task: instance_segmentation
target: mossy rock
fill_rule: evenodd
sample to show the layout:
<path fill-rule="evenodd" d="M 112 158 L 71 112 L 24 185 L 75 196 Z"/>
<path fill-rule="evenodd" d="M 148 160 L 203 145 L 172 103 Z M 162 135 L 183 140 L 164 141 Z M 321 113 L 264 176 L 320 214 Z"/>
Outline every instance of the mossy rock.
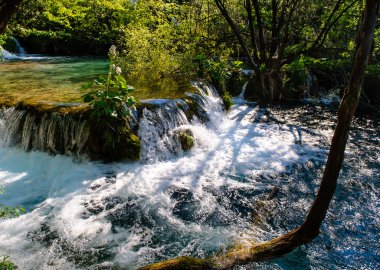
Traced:
<path fill-rule="evenodd" d="M 90 122 L 91 130 L 87 145 L 87 147 L 90 158 L 94 160 L 115 161 L 123 159 L 135 160 L 139 160 L 141 156 L 141 146 L 140 139 L 134 134 L 125 121 L 109 119 L 92 119 Z"/>
<path fill-rule="evenodd" d="M 193 96 L 189 96 L 184 99 L 189 108 L 185 112 L 186 115 L 188 119 L 193 119 L 195 115 L 201 122 L 205 122 L 209 121 L 209 118 L 207 113 L 205 109 L 200 106 L 198 102 L 195 99 L 198 97 L 195 95 Z"/>
<path fill-rule="evenodd" d="M 186 130 L 182 130 L 178 131 L 177 135 L 181 145 L 182 150 L 186 151 L 191 149 L 194 145 L 194 136 L 191 130 L 187 129 Z"/>
<path fill-rule="evenodd" d="M 226 91 L 222 96 L 221 98 L 222 98 L 223 105 L 226 111 L 227 111 L 232 107 L 233 103 L 231 95 Z"/>

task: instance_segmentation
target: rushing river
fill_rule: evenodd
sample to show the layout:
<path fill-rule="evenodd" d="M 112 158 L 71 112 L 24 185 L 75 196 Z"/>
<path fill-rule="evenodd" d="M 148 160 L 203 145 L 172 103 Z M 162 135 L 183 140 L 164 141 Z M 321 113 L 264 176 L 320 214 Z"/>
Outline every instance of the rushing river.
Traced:
<path fill-rule="evenodd" d="M 162 128 L 170 127 L 174 116 L 157 111 L 155 115 L 146 111 L 141 121 L 139 135 L 143 143 L 143 161 L 134 163 L 123 162 L 108 164 L 85 161 L 78 162 L 67 156 L 53 156 L 37 151 L 25 152 L 15 147 L 0 146 L 0 183 L 7 193 L 0 195 L 0 204 L 25 207 L 28 213 L 14 219 L 0 221 L 0 255 L 7 255 L 22 269 L 126 269 L 133 269 L 146 264 L 180 255 L 203 257 L 227 250 L 232 244 L 248 238 L 260 241 L 271 239 L 300 225 L 317 191 L 334 126 L 335 110 L 319 105 L 307 105 L 286 108 L 282 107 L 262 108 L 237 99 L 230 112 L 226 113 L 221 110 L 219 97 L 209 96 L 204 104 L 209 121 L 205 124 L 195 121 L 176 120 L 180 126 L 172 127 L 190 129 L 196 140 L 196 146 L 188 152 L 168 151 L 168 136 L 162 136 Z M 380 269 L 380 218 L 379 214 L 380 160 L 379 151 L 380 141 L 379 116 L 364 115 L 356 118 L 346 153 L 346 159 L 334 199 L 319 236 L 311 243 L 279 259 L 240 267 L 235 269 Z M 0 136 L 4 135 L 6 111 L 0 117 Z M 266 200 L 267 195 L 276 186 L 281 190 L 272 200 Z M 162 125 L 153 123 L 153 118 L 160 118 Z M 169 104 L 163 105 L 162 110 L 169 109 Z"/>

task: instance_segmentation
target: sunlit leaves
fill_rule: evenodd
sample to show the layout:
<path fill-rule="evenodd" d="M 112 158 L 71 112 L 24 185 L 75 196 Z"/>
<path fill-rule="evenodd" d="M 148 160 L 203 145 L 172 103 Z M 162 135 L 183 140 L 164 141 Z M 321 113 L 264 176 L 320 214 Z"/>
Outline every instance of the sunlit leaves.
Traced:
<path fill-rule="evenodd" d="M 109 52 L 110 65 L 109 69 L 108 76 L 101 76 L 97 79 L 82 86 L 83 90 L 91 89 L 90 91 L 83 95 L 83 101 L 91 106 L 93 110 L 93 115 L 96 117 L 110 117 L 120 119 L 130 114 L 130 108 L 135 104 L 136 100 L 130 95 L 134 90 L 134 88 L 128 85 L 125 79 L 121 74 L 121 68 L 115 65 L 117 61 L 117 56 L 116 47 L 112 46 Z"/>

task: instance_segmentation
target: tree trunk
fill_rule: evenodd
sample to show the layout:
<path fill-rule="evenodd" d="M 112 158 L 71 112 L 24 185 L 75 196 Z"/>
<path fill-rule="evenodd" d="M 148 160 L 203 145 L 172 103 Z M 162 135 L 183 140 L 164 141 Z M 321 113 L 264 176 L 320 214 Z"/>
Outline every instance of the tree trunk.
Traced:
<path fill-rule="evenodd" d="M 19 7 L 21 3 L 24 0 L 0 0 L 0 34 L 3 34 L 8 23 L 12 17 Z"/>
<path fill-rule="evenodd" d="M 228 253 L 208 259 L 198 259 L 186 257 L 181 257 L 159 263 L 154 264 L 141 268 L 143 270 L 176 269 L 227 269 L 237 265 L 246 264 L 250 262 L 274 258 L 290 252 L 301 245 L 308 243 L 318 235 L 321 223 L 324 219 L 335 191 L 338 177 L 343 163 L 345 147 L 348 139 L 350 125 L 358 104 L 370 52 L 373 35 L 380 4 L 380 0 L 367 0 L 361 28 L 358 35 L 356 52 L 352 68 L 349 84 L 345 91 L 338 113 L 337 125 L 335 130 L 330 149 L 320 188 L 316 198 L 309 212 L 303 225 L 285 235 L 279 237 L 267 242 L 242 246 L 238 246 Z"/>

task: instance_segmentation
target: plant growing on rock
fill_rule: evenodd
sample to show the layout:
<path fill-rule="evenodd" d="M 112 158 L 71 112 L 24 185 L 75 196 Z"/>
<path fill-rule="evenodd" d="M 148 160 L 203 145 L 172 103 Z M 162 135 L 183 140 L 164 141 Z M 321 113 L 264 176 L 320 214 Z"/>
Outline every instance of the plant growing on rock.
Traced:
<path fill-rule="evenodd" d="M 83 101 L 89 104 L 93 109 L 93 116 L 98 117 L 109 117 L 121 119 L 125 116 L 130 115 L 130 109 L 137 101 L 129 94 L 135 89 L 127 84 L 126 81 L 121 75 L 122 71 L 118 65 L 117 67 L 118 54 L 116 46 L 112 45 L 108 53 L 109 59 L 109 68 L 107 76 L 101 76 L 93 81 L 83 86 L 83 89 L 93 89 L 84 95 L 83 96 Z"/>
<path fill-rule="evenodd" d="M 16 269 L 16 266 L 10 261 L 8 256 L 2 256 L 4 257 L 0 257 L 0 270 L 11 270 Z"/>
<path fill-rule="evenodd" d="M 90 119 L 91 129 L 89 141 L 91 146 L 97 154 L 96 158 L 101 158 L 105 160 L 110 161 L 126 158 L 136 160 L 140 158 L 140 143 L 139 139 L 131 130 L 125 118 L 131 114 L 130 110 L 137 101 L 129 94 L 134 90 L 132 86 L 127 85 L 126 81 L 121 75 L 122 71 L 118 64 L 118 54 L 114 44 L 110 49 L 108 55 L 110 64 L 107 77 L 101 76 L 97 79 L 85 85 L 84 89 L 93 88 L 83 96 L 84 102 L 89 104 L 92 108 L 92 119 Z"/>

